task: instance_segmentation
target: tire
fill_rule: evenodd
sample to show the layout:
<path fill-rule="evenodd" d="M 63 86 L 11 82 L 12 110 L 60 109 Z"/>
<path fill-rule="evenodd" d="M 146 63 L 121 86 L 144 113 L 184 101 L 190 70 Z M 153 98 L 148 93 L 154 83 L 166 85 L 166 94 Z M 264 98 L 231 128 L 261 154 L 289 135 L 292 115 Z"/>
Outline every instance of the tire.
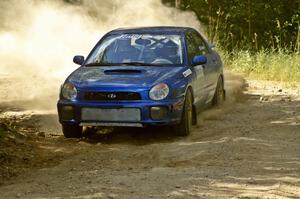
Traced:
<path fill-rule="evenodd" d="M 216 89 L 212 102 L 212 105 L 216 107 L 216 106 L 220 106 L 224 103 L 225 99 L 225 95 L 224 84 L 222 77 L 219 77 L 219 78 Z"/>
<path fill-rule="evenodd" d="M 181 120 L 180 124 L 173 126 L 173 129 L 176 133 L 176 135 L 183 136 L 187 136 L 190 134 L 192 126 L 193 118 L 193 102 L 191 91 L 188 90 L 186 94 L 183 111 Z"/>
<path fill-rule="evenodd" d="M 62 129 L 63 133 L 66 138 L 81 138 L 82 136 L 82 132 L 83 128 L 81 126 L 77 125 L 64 125 L 66 124 L 62 125 Z"/>

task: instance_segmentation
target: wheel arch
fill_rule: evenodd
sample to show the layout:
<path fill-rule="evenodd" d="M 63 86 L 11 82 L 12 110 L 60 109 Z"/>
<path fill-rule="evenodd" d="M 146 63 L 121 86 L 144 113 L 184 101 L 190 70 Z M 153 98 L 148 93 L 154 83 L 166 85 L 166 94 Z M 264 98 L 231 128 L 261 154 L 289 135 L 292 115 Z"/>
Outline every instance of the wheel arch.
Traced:
<path fill-rule="evenodd" d="M 224 78 L 224 74 L 223 73 L 219 75 L 219 78 L 223 79 L 222 80 L 223 87 L 224 89 L 225 83 Z"/>
<path fill-rule="evenodd" d="M 226 95 L 225 84 L 225 80 L 223 72 L 222 75 L 221 73 L 219 77 L 222 79 L 223 90 L 224 94 L 224 100 L 226 100 Z"/>
<path fill-rule="evenodd" d="M 193 105 L 192 103 L 193 111 L 192 109 L 193 113 L 193 117 L 192 122 L 193 125 L 197 125 L 197 109 L 194 103 L 194 91 L 192 85 L 188 85 L 186 88 L 185 95 L 185 97 L 187 92 L 191 92 L 192 98 Z"/>
<path fill-rule="evenodd" d="M 185 94 L 186 97 L 186 93 L 189 91 L 190 91 L 192 95 L 192 99 L 194 103 L 194 91 L 192 85 L 189 85 L 186 87 Z"/>

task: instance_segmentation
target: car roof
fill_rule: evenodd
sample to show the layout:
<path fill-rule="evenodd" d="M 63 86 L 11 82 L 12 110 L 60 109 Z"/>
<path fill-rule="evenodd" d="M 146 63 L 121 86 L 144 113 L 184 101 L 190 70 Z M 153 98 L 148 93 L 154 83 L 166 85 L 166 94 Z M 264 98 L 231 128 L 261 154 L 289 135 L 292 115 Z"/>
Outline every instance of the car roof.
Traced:
<path fill-rule="evenodd" d="M 144 27 L 126 28 L 122 28 L 116 29 L 111 31 L 110 34 L 114 34 L 116 33 L 120 34 L 125 33 L 154 33 L 173 34 L 180 34 L 185 33 L 189 31 L 195 31 L 195 29 L 189 27 L 185 27 L 167 26 L 153 26 L 151 27 Z"/>

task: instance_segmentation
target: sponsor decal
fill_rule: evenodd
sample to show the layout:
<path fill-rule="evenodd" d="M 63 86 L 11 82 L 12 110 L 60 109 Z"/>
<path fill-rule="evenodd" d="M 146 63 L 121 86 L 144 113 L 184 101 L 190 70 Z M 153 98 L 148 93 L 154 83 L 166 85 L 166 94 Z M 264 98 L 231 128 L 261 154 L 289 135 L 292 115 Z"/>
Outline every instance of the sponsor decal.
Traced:
<path fill-rule="evenodd" d="M 185 71 L 184 70 L 183 75 L 185 77 L 187 77 L 192 74 L 192 71 L 189 69 Z"/>

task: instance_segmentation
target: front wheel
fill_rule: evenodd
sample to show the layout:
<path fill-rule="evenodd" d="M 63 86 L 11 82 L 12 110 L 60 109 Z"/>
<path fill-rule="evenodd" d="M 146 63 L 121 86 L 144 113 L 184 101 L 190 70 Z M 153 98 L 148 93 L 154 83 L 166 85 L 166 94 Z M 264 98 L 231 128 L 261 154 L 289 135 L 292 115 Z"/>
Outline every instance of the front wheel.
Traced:
<path fill-rule="evenodd" d="M 187 136 L 190 134 L 192 126 L 193 118 L 193 104 L 192 95 L 190 91 L 187 91 L 187 93 L 185 99 L 184 106 L 183 110 L 182 117 L 180 124 L 174 126 L 173 128 L 177 135 L 182 136 Z"/>
<path fill-rule="evenodd" d="M 82 126 L 76 125 L 69 125 L 63 124 L 62 126 L 62 130 L 65 137 L 68 138 L 78 138 L 82 137 L 82 133 L 83 129 Z"/>

